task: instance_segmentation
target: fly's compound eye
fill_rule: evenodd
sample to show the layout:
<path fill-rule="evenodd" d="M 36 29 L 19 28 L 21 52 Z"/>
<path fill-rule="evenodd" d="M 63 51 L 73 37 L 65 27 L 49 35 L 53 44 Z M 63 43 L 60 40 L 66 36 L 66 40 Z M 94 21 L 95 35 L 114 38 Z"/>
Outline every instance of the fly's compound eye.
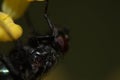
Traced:
<path fill-rule="evenodd" d="M 55 39 L 56 43 L 59 45 L 61 52 L 65 53 L 66 52 L 68 51 L 69 45 L 69 30 L 66 28 L 60 28 L 62 29 L 58 29 L 58 34 L 56 38 Z"/>
<path fill-rule="evenodd" d="M 62 36 L 59 36 L 55 39 L 60 48 L 61 52 L 65 53 L 66 52 L 68 51 L 68 47 L 69 47 L 68 43 L 68 39 L 67 38 Z M 67 37 L 68 37 L 68 36 L 67 35 Z"/>

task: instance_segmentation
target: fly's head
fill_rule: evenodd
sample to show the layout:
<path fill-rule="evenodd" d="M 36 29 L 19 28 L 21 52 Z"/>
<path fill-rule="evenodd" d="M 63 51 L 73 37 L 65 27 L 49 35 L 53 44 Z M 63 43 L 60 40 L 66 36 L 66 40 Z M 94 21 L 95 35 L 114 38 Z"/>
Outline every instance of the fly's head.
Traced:
<path fill-rule="evenodd" d="M 58 33 L 56 37 L 55 36 L 55 40 L 59 47 L 61 52 L 64 53 L 66 53 L 68 51 L 69 47 L 69 30 L 66 28 L 61 28 L 63 29 L 58 29 Z"/>

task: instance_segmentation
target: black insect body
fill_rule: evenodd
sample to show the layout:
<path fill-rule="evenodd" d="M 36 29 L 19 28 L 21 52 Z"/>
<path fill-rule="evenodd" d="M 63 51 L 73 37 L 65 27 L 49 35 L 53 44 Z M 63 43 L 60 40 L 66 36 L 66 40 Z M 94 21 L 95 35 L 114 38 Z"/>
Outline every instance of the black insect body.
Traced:
<path fill-rule="evenodd" d="M 11 51 L 8 56 L 1 56 L 0 59 L 0 80 L 37 80 L 38 77 L 40 77 L 46 73 L 55 65 L 68 49 L 68 44 L 69 40 L 68 37 L 68 33 L 67 29 L 59 29 L 54 26 L 49 18 L 47 14 L 48 0 L 45 1 L 47 1 L 46 4 L 45 12 L 44 16 L 48 24 L 51 31 L 51 33 L 47 35 L 37 35 L 33 34 L 33 36 L 32 36 L 28 39 L 28 43 L 25 45 L 16 45 L 14 49 L 12 50 Z"/>
<path fill-rule="evenodd" d="M 53 35 L 38 36 L 34 36 L 29 39 L 28 44 L 28 45 L 21 47 L 21 50 L 20 48 L 16 48 L 11 52 L 9 56 L 10 60 L 15 67 L 13 68 L 17 71 L 21 73 L 19 74 L 23 79 L 24 80 L 24 78 L 29 80 L 34 80 L 38 77 L 36 76 L 40 76 L 46 73 L 58 62 L 60 57 L 64 55 L 63 53 L 66 52 L 68 45 L 68 35 L 66 34 L 63 33 L 65 32 L 59 31 L 56 27 L 54 31 L 53 29 Z M 21 75 L 25 74 L 24 75 L 24 76 Z"/>

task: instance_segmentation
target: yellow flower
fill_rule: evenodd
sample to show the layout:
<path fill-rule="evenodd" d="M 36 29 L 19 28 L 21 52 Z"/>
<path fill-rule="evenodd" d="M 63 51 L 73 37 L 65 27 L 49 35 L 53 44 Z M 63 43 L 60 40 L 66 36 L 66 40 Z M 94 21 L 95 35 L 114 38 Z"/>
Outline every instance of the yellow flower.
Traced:
<path fill-rule="evenodd" d="M 18 25 L 14 23 L 10 16 L 2 12 L 0 12 L 0 41 L 5 42 L 17 40 L 20 36 L 21 38 L 21 36 L 23 32 L 22 28 Z"/>
<path fill-rule="evenodd" d="M 31 2 L 36 1 L 45 1 L 43 0 L 4 0 L 2 6 L 2 12 L 0 12 L 0 41 L 6 42 L 11 41 L 13 41 L 19 39 L 19 37 L 21 37 L 23 33 L 23 31 L 21 27 L 19 25 L 15 24 L 13 20 L 16 19 L 17 19 L 22 16 L 27 8 Z"/>
<path fill-rule="evenodd" d="M 14 19 L 16 19 L 22 16 L 27 8 L 29 6 L 30 2 L 37 1 L 45 1 L 43 0 L 4 0 L 2 6 L 2 11 L 6 13 Z"/>

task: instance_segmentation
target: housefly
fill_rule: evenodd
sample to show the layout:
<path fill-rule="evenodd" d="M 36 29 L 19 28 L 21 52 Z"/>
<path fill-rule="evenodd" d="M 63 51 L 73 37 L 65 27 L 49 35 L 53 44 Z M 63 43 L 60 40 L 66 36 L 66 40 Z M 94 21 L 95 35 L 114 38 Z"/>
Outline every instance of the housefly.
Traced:
<path fill-rule="evenodd" d="M 45 8 L 44 17 L 45 18 L 48 25 L 50 29 L 50 33 L 46 35 L 36 35 L 34 32 L 28 39 L 27 43 L 25 45 L 21 43 L 20 42 L 22 41 L 17 41 L 15 46 L 6 57 L 6 55 L 1 55 L 0 58 L 0 80 L 37 80 L 39 76 L 40 78 L 45 74 L 59 61 L 60 57 L 61 57 L 65 54 L 68 49 L 69 45 L 69 34 L 68 36 L 69 31 L 66 28 L 60 29 L 55 26 L 50 19 L 47 12 L 48 8 L 48 0 L 46 0 L 46 4 Z M 26 19 L 29 25 L 30 22 L 29 17 L 29 16 L 26 15 Z"/>

